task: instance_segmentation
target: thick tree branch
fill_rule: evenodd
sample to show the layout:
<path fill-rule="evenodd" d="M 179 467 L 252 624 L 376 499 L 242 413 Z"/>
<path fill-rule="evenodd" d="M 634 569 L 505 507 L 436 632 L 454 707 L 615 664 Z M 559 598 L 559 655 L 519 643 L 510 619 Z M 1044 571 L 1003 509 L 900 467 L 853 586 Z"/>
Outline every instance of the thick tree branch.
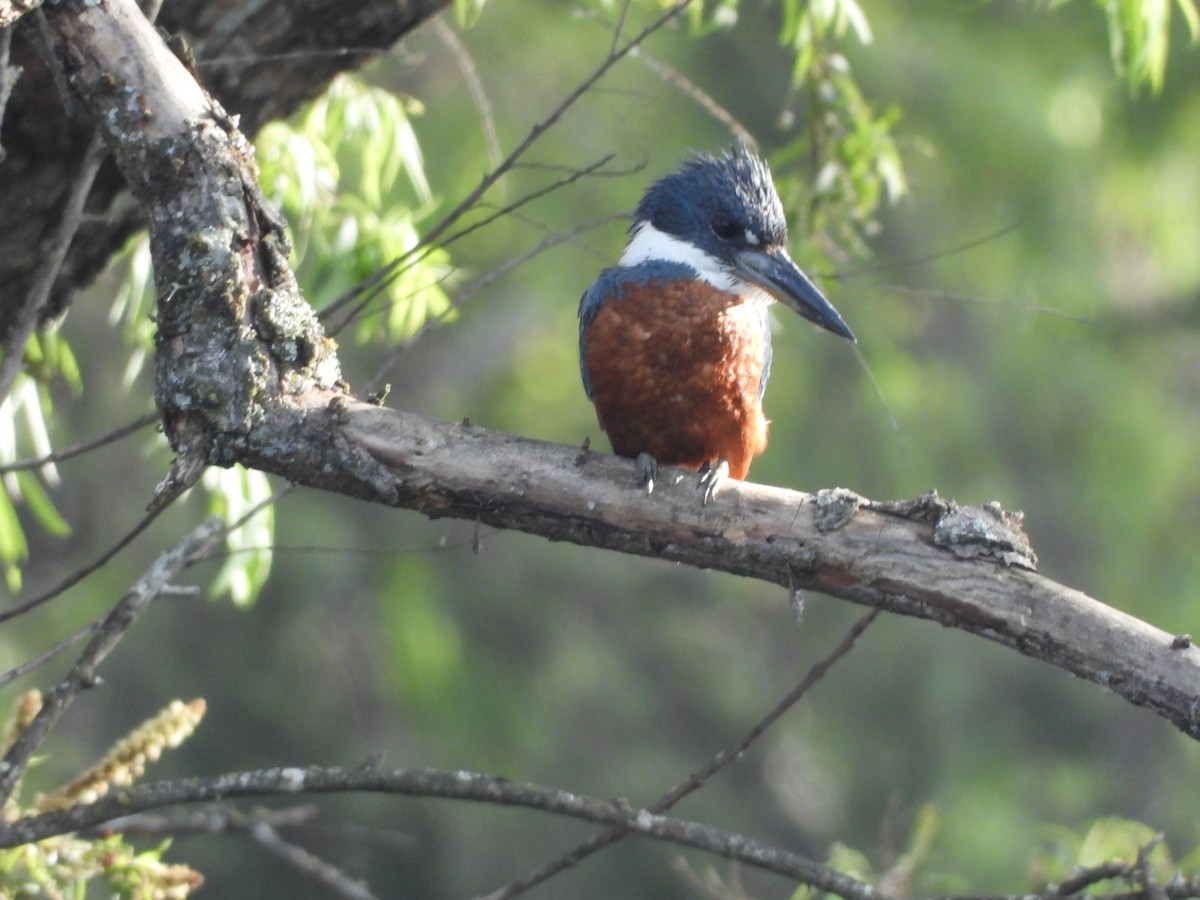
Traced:
<path fill-rule="evenodd" d="M 149 218 L 152 257 L 158 291 L 156 347 L 157 402 L 179 464 L 160 492 L 166 498 L 193 484 L 205 463 L 234 460 L 265 403 L 310 390 L 333 391 L 340 375 L 334 348 L 300 294 L 286 261 L 288 246 L 283 224 L 263 200 L 257 184 L 253 150 L 218 103 L 205 93 L 131 0 L 111 0 L 104 6 L 69 0 L 46 9 L 49 52 L 68 77 L 81 103 L 92 112 L 133 192 Z"/>
<path fill-rule="evenodd" d="M 755 485 L 731 485 L 708 508 L 699 503 L 690 476 L 647 497 L 633 488 L 633 466 L 627 461 L 357 403 L 335 385 L 337 361 L 286 267 L 282 227 L 257 193 L 247 144 L 156 36 L 129 0 L 109 0 L 105 7 L 67 0 L 46 13 L 74 88 L 100 123 L 137 195 L 148 209 L 159 293 L 158 398 L 170 438 L 191 473 L 205 462 L 244 463 L 303 484 L 421 512 L 467 519 L 562 540 L 735 573 L 954 626 L 1040 658 L 1156 711 L 1192 737 L 1200 737 L 1200 649 L 1024 568 L 1033 561 L 1015 522 L 993 509 L 952 510 L 935 500 L 906 504 L 872 504 L 845 492 L 813 496 Z"/>
<path fill-rule="evenodd" d="M 844 493 L 807 494 L 752 484 L 729 484 L 710 506 L 700 505 L 691 473 L 672 484 L 669 478 L 649 497 L 636 489 L 633 462 L 360 404 L 345 407 L 339 433 L 354 445 L 368 450 L 388 468 L 392 495 L 358 495 L 436 516 L 454 516 L 568 541 L 748 576 L 793 588 L 816 590 L 859 603 L 938 622 L 996 641 L 1092 681 L 1163 716 L 1192 737 L 1200 737 L 1200 651 L 1187 639 L 1173 636 L 1021 566 L 965 555 L 988 547 L 955 544 L 952 534 L 986 533 L 996 523 L 986 507 L 943 511 L 937 503 L 846 505 L 847 519 L 829 514 L 846 500 Z M 311 471 L 309 484 L 339 490 L 365 484 L 365 474 L 343 483 Z"/>

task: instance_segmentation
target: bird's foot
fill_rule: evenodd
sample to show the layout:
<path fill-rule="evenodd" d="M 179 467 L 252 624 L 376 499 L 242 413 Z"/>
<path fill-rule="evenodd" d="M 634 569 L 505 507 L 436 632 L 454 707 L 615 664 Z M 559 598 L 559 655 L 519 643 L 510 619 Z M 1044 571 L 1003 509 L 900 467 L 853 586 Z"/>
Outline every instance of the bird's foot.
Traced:
<path fill-rule="evenodd" d="M 723 457 L 714 463 L 706 461 L 699 470 L 700 477 L 698 486 L 702 493 L 702 501 L 705 505 L 715 498 L 722 484 L 729 474 L 729 464 Z"/>
<path fill-rule="evenodd" d="M 655 481 L 658 475 L 658 462 L 650 453 L 642 451 L 636 458 L 636 468 L 639 485 L 645 488 L 647 495 L 653 492 Z"/>

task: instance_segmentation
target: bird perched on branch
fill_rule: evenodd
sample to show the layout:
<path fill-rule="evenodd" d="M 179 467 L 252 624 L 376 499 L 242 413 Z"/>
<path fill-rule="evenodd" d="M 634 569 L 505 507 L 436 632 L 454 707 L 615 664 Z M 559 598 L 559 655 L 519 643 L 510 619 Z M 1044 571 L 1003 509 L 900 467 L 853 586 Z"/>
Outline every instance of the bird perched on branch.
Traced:
<path fill-rule="evenodd" d="M 771 341 L 766 311 L 777 300 L 819 326 L 854 342 L 855 338 L 839 314 L 788 255 L 786 218 L 767 165 L 744 145 L 720 157 L 695 154 L 678 171 L 652 183 L 640 201 L 619 265 L 604 269 L 579 303 L 580 361 L 584 387 L 617 454 L 636 459 L 646 490 L 652 490 L 658 464 L 677 465 L 699 470 L 706 503 L 726 475 L 744 481 L 753 458 L 766 449 L 768 424 L 761 407 L 771 363 Z"/>

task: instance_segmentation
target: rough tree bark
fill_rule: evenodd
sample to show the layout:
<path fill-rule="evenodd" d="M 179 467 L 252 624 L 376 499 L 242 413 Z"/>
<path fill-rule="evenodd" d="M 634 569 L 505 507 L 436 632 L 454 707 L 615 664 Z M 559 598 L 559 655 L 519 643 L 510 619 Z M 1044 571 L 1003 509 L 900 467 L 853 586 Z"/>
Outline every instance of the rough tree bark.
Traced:
<path fill-rule="evenodd" d="M 1018 522 L 994 508 L 957 509 L 933 496 L 908 503 L 874 504 L 843 490 L 811 495 L 747 484 L 728 486 L 713 505 L 701 506 L 689 476 L 674 484 L 668 476 L 650 498 L 633 488 L 633 464 L 607 455 L 538 442 L 361 404 L 337 381 L 337 359 L 286 268 L 282 228 L 257 192 L 249 149 L 223 111 L 205 95 L 129 0 L 67 0 L 45 10 L 53 49 L 83 107 L 104 125 L 108 142 L 149 218 L 159 297 L 158 399 L 184 484 L 208 463 L 251 465 L 300 483 L 438 516 L 454 516 L 573 542 L 718 569 L 936 621 L 994 640 L 1074 673 L 1154 710 L 1192 737 L 1200 737 L 1200 652 L 1185 636 L 1174 637 L 1037 574 Z"/>
<path fill-rule="evenodd" d="M 206 87 L 229 112 L 239 115 L 241 131 L 253 135 L 263 123 L 288 115 L 304 101 L 319 94 L 338 71 L 355 68 L 448 4 L 447 0 L 165 0 L 157 23 L 166 31 L 186 38 Z M 37 51 L 41 28 L 35 13 L 17 24 L 11 62 L 21 69 L 6 110 L 0 106 L 0 235 L 0 345 L 12 327 L 14 312 L 28 293 L 43 259 L 42 248 L 56 227 L 75 175 L 79 171 L 93 127 L 86 110 L 64 107 L 54 76 Z M 88 197 L 85 222 L 76 236 L 43 316 L 54 316 L 66 306 L 73 291 L 89 282 L 130 234 L 146 225 L 141 205 L 132 201 L 118 167 L 110 162 L 101 169 Z M 14 21 L 38 3 L 34 0 L 0 0 L 0 27 Z"/>

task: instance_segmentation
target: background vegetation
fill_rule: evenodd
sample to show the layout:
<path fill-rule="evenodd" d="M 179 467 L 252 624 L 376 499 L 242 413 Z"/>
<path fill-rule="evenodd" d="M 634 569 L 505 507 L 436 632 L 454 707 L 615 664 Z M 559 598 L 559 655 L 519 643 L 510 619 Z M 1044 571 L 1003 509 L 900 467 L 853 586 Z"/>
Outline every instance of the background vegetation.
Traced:
<path fill-rule="evenodd" d="M 711 4 L 702 17 L 662 32 L 607 76 L 488 197 L 497 207 L 612 152 L 611 175 L 580 180 L 458 241 L 403 280 L 383 307 L 340 336 L 345 377 L 357 389 L 385 379 L 391 405 L 569 444 L 605 444 L 577 380 L 577 297 L 622 248 L 624 222 L 606 222 L 494 279 L 410 344 L 407 340 L 474 284 L 550 235 L 631 208 L 647 181 L 673 168 L 688 150 L 727 147 L 735 137 L 690 91 L 661 76 L 666 63 L 750 132 L 773 163 L 793 217 L 793 249 L 859 335 L 861 355 L 794 318 L 778 317 L 768 408 L 773 440 L 753 479 L 806 490 L 842 485 L 874 498 L 910 497 L 933 487 L 962 501 L 1021 507 L 1044 573 L 1172 632 L 1195 632 L 1200 492 L 1197 339 L 1200 275 L 1200 63 L 1180 14 L 1160 82 L 1110 42 L 1110 24 L 1128 4 L 991 4 L 877 0 L 865 6 L 872 37 L 841 3 L 807 59 L 778 38 L 792 23 L 778 4 Z M 835 642 L 860 610 L 814 595 L 797 625 L 783 593 L 733 578 L 368 507 L 343 498 L 301 491 L 276 507 L 273 558 L 227 574 L 226 586 L 245 599 L 266 578 L 253 607 L 188 598 L 158 604 L 105 667 L 105 685 L 72 708 L 26 788 L 59 783 L 172 698 L 205 697 L 208 716 L 193 738 L 154 770 L 163 776 L 292 763 L 354 764 L 379 753 L 388 765 L 472 769 L 640 802 L 656 796 L 741 733 Z M 840 841 L 880 871 L 907 849 L 917 820 L 933 835 L 915 891 L 1020 891 L 1069 862 L 1097 818 L 1126 816 L 1163 831 L 1176 858 L 1200 843 L 1194 792 L 1198 747 L 1158 719 L 1047 667 L 961 634 L 886 617 L 806 702 L 679 812 L 822 858 Z M 495 147 L 510 149 L 606 56 L 620 6 L 497 0 L 418 33 L 286 126 L 272 125 L 259 138 L 266 190 L 282 203 L 296 232 L 299 278 L 318 308 L 404 248 L 480 181 Z M 548 859 L 590 830 L 528 813 L 383 798 L 322 800 L 323 817 L 290 835 L 391 896 L 456 897 L 484 892 Z M 60 331 L 77 358 L 79 378 L 50 381 L 52 443 L 62 447 L 149 411 L 151 370 L 136 370 L 113 322 L 138 341 L 148 314 L 126 282 L 139 266 L 136 250 L 77 303 Z M 32 594 L 89 560 L 139 517 L 168 459 L 160 436 L 146 433 L 59 467 L 63 483 L 49 492 L 71 534 L 55 534 L 18 507 L 29 544 L 23 589 Z M 544 896 L 696 897 L 707 868 L 756 897 L 789 896 L 792 886 L 658 845 L 627 841 L 545 887 Z M 195 495 L 119 558 L 48 609 L 4 625 L 0 658 L 13 665 L 108 608 L 154 557 L 193 524 L 206 499 Z M 236 837 L 179 839 L 170 853 L 204 872 L 216 895 L 315 895 L 312 885 Z M 802 142 L 815 126 L 847 139 L 842 169 L 814 169 Z M 845 64 L 838 129 L 813 120 Z M 642 26 L 657 8 L 636 4 L 626 30 Z M 7 691 L 52 681 L 42 670 Z M 33 452 L 26 430 L 11 453 Z M 192 577 L 208 586 L 217 565 Z"/>

